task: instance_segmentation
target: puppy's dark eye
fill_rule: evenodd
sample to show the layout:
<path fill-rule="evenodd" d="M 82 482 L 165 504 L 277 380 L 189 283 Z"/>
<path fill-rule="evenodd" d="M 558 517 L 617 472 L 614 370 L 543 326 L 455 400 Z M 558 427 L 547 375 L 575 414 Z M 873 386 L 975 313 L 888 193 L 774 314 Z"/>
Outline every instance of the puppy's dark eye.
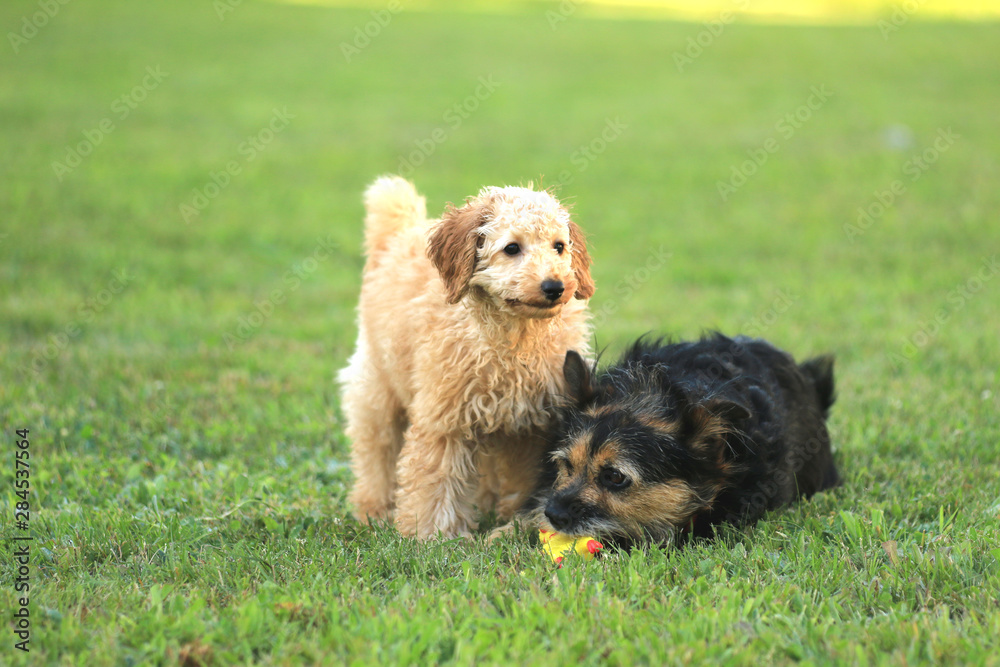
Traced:
<path fill-rule="evenodd" d="M 556 250 L 557 254 L 561 255 L 563 254 L 565 249 L 565 245 L 561 242 L 557 242 L 554 246 L 555 250 Z"/>
<path fill-rule="evenodd" d="M 515 256 L 521 253 L 521 249 L 519 243 L 511 243 L 504 248 L 504 252 L 509 256 Z"/>
<path fill-rule="evenodd" d="M 621 490 L 631 485 L 631 480 L 625 474 L 618 470 L 613 468 L 605 468 L 600 472 L 599 479 L 601 485 L 611 490 Z"/>

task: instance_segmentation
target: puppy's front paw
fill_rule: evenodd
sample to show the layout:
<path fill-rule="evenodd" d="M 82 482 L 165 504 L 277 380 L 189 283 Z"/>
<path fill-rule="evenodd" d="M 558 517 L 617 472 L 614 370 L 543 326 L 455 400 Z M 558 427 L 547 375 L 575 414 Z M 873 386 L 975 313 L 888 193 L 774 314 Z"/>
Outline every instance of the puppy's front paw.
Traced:
<path fill-rule="evenodd" d="M 459 537 L 472 539 L 472 533 L 477 527 L 476 523 L 468 520 L 462 520 L 450 513 L 444 512 L 438 512 L 439 516 L 433 517 L 428 517 L 424 520 L 418 520 L 407 512 L 399 511 L 395 518 L 396 527 L 402 535 L 414 537 L 422 540 L 439 539 L 451 539 Z"/>
<path fill-rule="evenodd" d="M 367 500 L 354 498 L 351 503 L 355 508 L 354 515 L 360 522 L 370 524 L 374 522 L 385 520 L 392 520 L 394 512 L 394 507 L 391 502 Z"/>

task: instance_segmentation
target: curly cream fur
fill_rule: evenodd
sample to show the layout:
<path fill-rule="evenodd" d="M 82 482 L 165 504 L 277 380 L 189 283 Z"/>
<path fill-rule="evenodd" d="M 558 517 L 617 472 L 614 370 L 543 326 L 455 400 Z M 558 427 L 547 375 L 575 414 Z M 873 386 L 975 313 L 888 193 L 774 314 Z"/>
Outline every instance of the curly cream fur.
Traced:
<path fill-rule="evenodd" d="M 482 510 L 495 506 L 502 517 L 510 516 L 533 489 L 544 443 L 540 435 L 564 389 L 562 366 L 568 349 L 589 354 L 586 300 L 594 292 L 589 273 L 590 260 L 582 237 L 566 211 L 549 193 L 523 188 L 486 188 L 460 208 L 450 207 L 440 221 L 426 221 L 424 201 L 409 182 L 396 176 L 379 178 L 366 192 L 366 261 L 359 307 L 359 335 L 355 353 L 340 376 L 356 481 L 350 498 L 361 520 L 392 517 L 402 533 L 423 538 L 466 534 L 475 528 L 474 504 Z M 542 281 L 562 281 L 566 290 L 554 303 L 541 292 Z M 513 242 L 523 250 L 514 258 L 503 251 Z"/>

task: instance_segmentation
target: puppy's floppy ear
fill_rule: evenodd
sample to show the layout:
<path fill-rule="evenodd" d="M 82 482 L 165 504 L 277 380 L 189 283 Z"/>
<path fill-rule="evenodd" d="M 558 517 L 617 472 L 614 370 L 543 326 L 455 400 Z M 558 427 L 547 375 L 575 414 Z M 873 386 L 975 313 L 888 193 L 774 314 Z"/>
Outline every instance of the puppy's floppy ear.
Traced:
<path fill-rule="evenodd" d="M 576 299 L 590 299 L 595 292 L 596 288 L 590 272 L 592 260 L 588 252 L 584 236 L 578 225 L 570 220 L 569 225 L 570 239 L 572 247 L 572 265 L 578 285 L 577 289 L 574 295 Z"/>
<path fill-rule="evenodd" d="M 575 351 L 571 350 L 566 353 L 563 371 L 567 386 L 567 393 L 575 402 L 582 406 L 593 400 L 597 394 L 592 371 L 585 360 Z"/>
<path fill-rule="evenodd" d="M 461 300 L 467 291 L 469 282 L 473 274 L 477 257 L 477 250 L 481 238 L 477 231 L 486 221 L 487 208 L 479 201 L 471 201 L 458 209 L 449 203 L 443 216 L 430 237 L 427 250 L 427 255 L 439 272 L 446 289 L 448 303 L 454 304 Z"/>

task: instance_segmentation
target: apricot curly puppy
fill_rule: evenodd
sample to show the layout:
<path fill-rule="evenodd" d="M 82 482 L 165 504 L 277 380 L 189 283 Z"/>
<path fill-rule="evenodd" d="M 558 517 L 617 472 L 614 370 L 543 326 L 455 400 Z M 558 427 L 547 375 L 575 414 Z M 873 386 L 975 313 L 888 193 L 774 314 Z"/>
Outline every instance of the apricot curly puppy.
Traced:
<path fill-rule="evenodd" d="M 538 477 L 550 413 L 565 391 L 563 364 L 568 349 L 589 352 L 587 301 L 595 291 L 589 270 L 591 262 L 582 233 L 552 194 L 519 187 L 487 187 L 459 208 L 449 205 L 440 221 L 426 221 L 425 203 L 411 183 L 399 177 L 381 177 L 366 190 L 366 262 L 359 306 L 359 334 L 356 351 L 340 376 L 356 481 L 350 497 L 359 520 L 393 517 L 401 533 L 422 538 L 464 536 L 476 528 L 475 511 L 496 507 L 501 518 L 509 518 L 529 496 Z"/>

